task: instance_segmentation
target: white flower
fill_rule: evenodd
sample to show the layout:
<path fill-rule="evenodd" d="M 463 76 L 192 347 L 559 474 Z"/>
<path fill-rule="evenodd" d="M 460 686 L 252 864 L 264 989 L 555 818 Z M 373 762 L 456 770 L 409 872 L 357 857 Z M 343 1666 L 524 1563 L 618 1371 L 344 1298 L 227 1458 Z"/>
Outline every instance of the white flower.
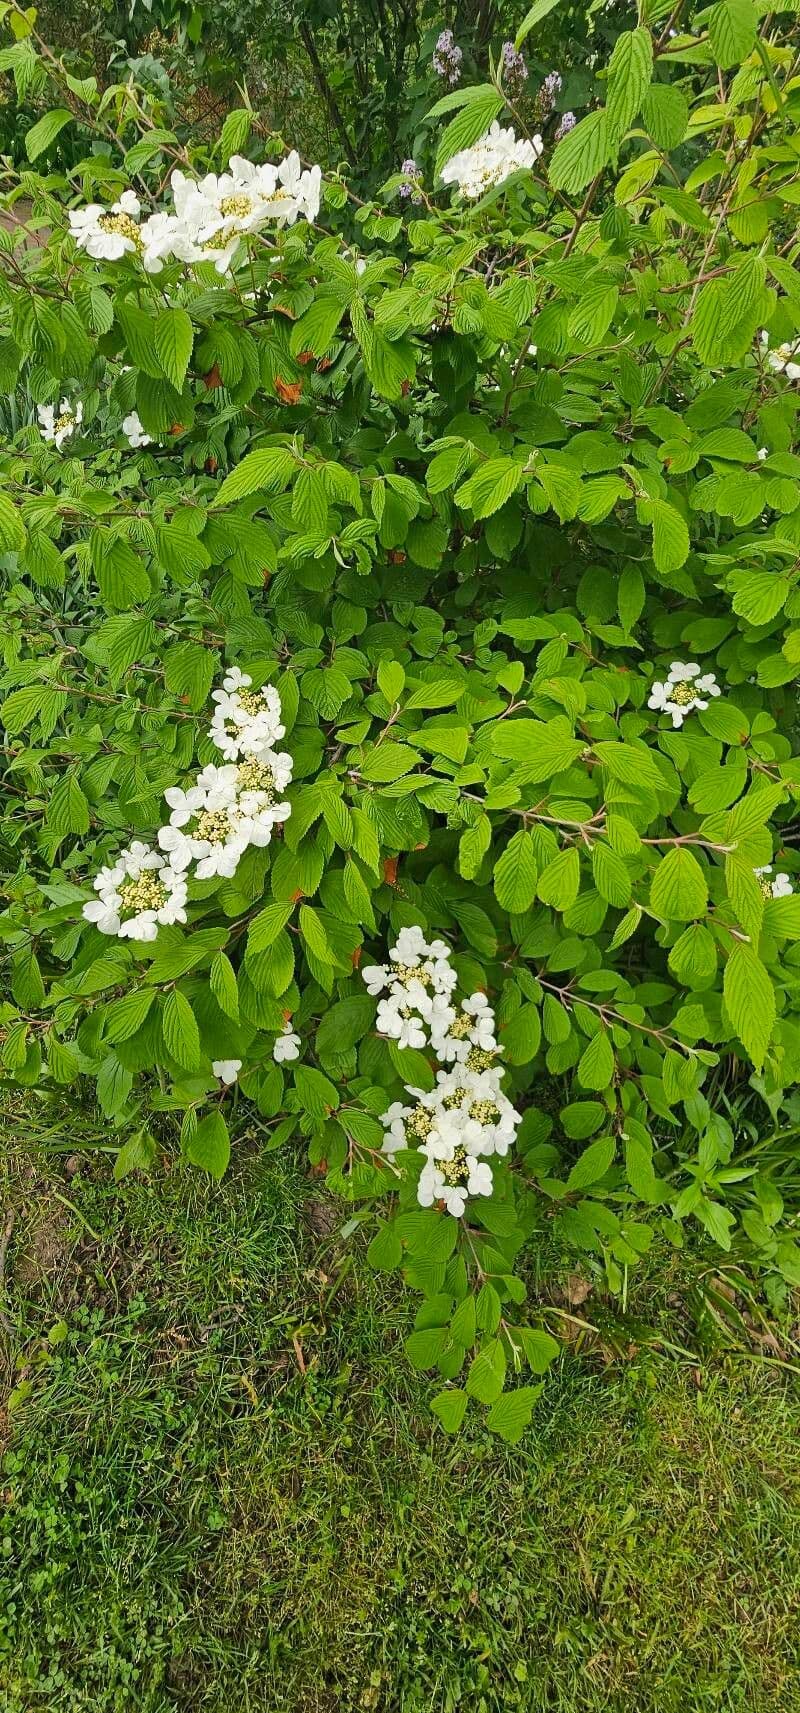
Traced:
<path fill-rule="evenodd" d="M 248 846 L 265 847 L 271 840 L 273 828 L 291 815 L 291 804 L 276 799 L 291 778 L 292 756 L 265 750 L 236 764 L 206 766 L 189 789 L 170 787 L 164 795 L 171 812 L 169 822 L 158 831 L 158 844 L 169 856 L 173 868 L 183 872 L 194 862 L 197 878 L 232 877 Z"/>
<path fill-rule="evenodd" d="M 314 165 L 309 169 L 302 170 L 299 154 L 292 150 L 277 167 L 277 177 L 282 189 L 284 202 L 288 201 L 290 205 L 287 211 L 279 216 L 279 224 L 293 224 L 301 214 L 309 222 L 315 221 L 319 212 L 321 196 L 322 173 L 319 165 Z M 268 169 L 262 167 L 260 171 L 265 174 Z M 280 198 L 280 192 L 275 198 L 276 203 Z"/>
<path fill-rule="evenodd" d="M 473 145 L 458 152 L 444 166 L 441 175 L 443 184 L 455 184 L 462 195 L 469 199 L 479 198 L 490 188 L 499 184 L 519 169 L 532 167 L 543 151 L 542 138 L 537 134 L 531 141 L 517 140 L 512 129 L 502 129 L 496 120 L 487 132 Z"/>
<path fill-rule="evenodd" d="M 118 260 L 125 254 L 142 251 L 142 238 L 139 224 L 140 208 L 139 199 L 128 189 L 109 210 L 94 204 L 69 212 L 70 231 L 77 245 L 95 259 Z"/>
<path fill-rule="evenodd" d="M 374 996 L 385 994 L 378 1007 L 377 1029 L 402 1045 L 421 1049 L 430 1041 L 443 1039 L 456 1015 L 448 1000 L 457 979 L 451 965 L 449 947 L 441 940 L 426 941 L 423 930 L 418 925 L 400 930 L 396 943 L 390 950 L 390 962 L 385 965 L 367 966 L 362 973 L 368 991 Z"/>
<path fill-rule="evenodd" d="M 273 1045 L 273 1058 L 276 1063 L 298 1060 L 300 1051 L 301 1039 L 299 1035 L 292 1030 L 291 1022 L 287 1021 L 283 1026 L 282 1034 L 277 1037 Z"/>
<path fill-rule="evenodd" d="M 252 691 L 252 678 L 233 667 L 226 675 L 221 689 L 213 692 L 212 699 L 216 705 L 209 730 L 210 739 L 229 761 L 238 761 L 241 757 L 260 758 L 273 751 L 274 744 L 286 734 L 282 723 L 280 697 L 274 686 L 268 684 L 256 691 Z"/>
<path fill-rule="evenodd" d="M 785 342 L 771 350 L 769 346 L 769 336 L 766 330 L 762 330 L 760 337 L 760 346 L 770 368 L 776 372 L 783 373 L 790 382 L 800 380 L 800 365 L 792 360 L 800 351 L 800 339 L 790 342 Z"/>
<path fill-rule="evenodd" d="M 137 412 L 133 411 L 123 419 L 122 428 L 130 446 L 135 449 L 151 444 L 151 438 L 145 431 Z"/>
<path fill-rule="evenodd" d="M 222 1060 L 212 1061 L 212 1069 L 214 1076 L 227 1085 L 233 1084 L 237 1079 L 242 1066 L 242 1061 L 238 1059 Z"/>
<path fill-rule="evenodd" d="M 77 401 L 74 405 L 65 397 L 60 403 L 58 416 L 53 405 L 40 406 L 36 408 L 42 437 L 47 443 L 55 444 L 57 450 L 61 450 L 65 441 L 79 428 L 83 417 L 83 402 Z"/>
<path fill-rule="evenodd" d="M 175 259 L 187 264 L 197 259 L 196 245 L 192 234 L 183 222 L 173 214 L 161 210 L 148 218 L 139 229 L 142 246 L 142 262 L 146 271 L 154 274 L 161 271 L 166 260 Z"/>
<path fill-rule="evenodd" d="M 93 883 L 99 898 L 86 903 L 83 908 L 83 917 L 96 925 L 101 933 L 146 941 L 155 940 L 159 926 L 186 921 L 186 885 L 184 877 L 170 865 L 165 857 L 140 841 L 133 841 L 112 866 L 101 869 Z"/>
<path fill-rule="evenodd" d="M 759 461 L 763 461 L 767 459 L 769 455 L 768 448 L 764 447 L 758 449 L 757 456 Z"/>
<path fill-rule="evenodd" d="M 431 1038 L 439 1058 L 444 1061 L 456 1060 L 465 1061 L 473 1048 L 482 1054 L 491 1056 L 499 1051 L 495 1037 L 495 1023 L 493 1010 L 484 994 L 477 992 L 464 1001 L 459 1014 L 451 1010 L 449 1017 L 442 1019 L 443 1027 L 436 1016 L 431 1020 Z"/>
<path fill-rule="evenodd" d="M 669 713 L 672 718 L 674 728 L 679 728 L 688 714 L 697 708 L 703 710 L 708 707 L 709 699 L 719 696 L 721 692 L 713 674 L 702 674 L 700 666 L 696 663 L 672 662 L 666 681 L 654 683 L 648 702 L 649 708 Z"/>
<path fill-rule="evenodd" d="M 396 1040 L 401 1048 L 410 1047 L 421 1050 L 428 1043 L 424 1027 L 419 1018 L 409 1011 L 405 1016 L 397 1001 L 393 998 L 380 1000 L 377 1011 L 376 1024 L 378 1032 Z"/>
<path fill-rule="evenodd" d="M 455 1217 L 463 1217 L 469 1197 L 491 1196 L 493 1189 L 492 1169 L 487 1163 L 476 1159 L 457 1146 L 446 1159 L 428 1156 L 418 1183 L 417 1198 L 420 1206 L 429 1207 L 441 1201 L 448 1213 Z"/>
<path fill-rule="evenodd" d="M 393 1157 L 400 1149 L 417 1150 L 426 1156 L 416 1195 L 421 1206 L 443 1205 L 454 1216 L 461 1217 L 471 1196 L 492 1194 L 494 1179 L 486 1157 L 506 1155 L 514 1143 L 521 1116 L 503 1091 L 494 1012 L 485 994 L 476 991 L 457 1008 L 450 1003 L 455 975 L 449 963 L 449 949 L 442 941 L 427 942 L 420 926 L 401 930 L 387 965 L 369 966 L 362 972 L 369 991 L 380 998 L 375 1027 L 404 1046 L 432 1047 L 441 1065 L 455 1058 L 452 1069 L 438 1069 L 434 1090 L 405 1087 L 411 1103 L 395 1101 L 382 1116 L 384 1152 Z"/>
<path fill-rule="evenodd" d="M 793 888 L 789 874 L 782 872 L 773 875 L 773 868 L 771 864 L 760 867 L 755 867 L 753 871 L 760 884 L 766 898 L 777 899 L 793 895 Z"/>

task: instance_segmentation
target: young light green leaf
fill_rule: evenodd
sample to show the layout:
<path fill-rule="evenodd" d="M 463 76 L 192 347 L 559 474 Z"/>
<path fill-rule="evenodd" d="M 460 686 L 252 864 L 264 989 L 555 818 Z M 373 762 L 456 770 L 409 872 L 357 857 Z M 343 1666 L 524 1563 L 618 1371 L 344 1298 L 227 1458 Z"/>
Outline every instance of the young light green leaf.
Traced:
<path fill-rule="evenodd" d="M 731 1024 L 757 1070 L 762 1068 L 771 1036 L 776 1014 L 776 1003 L 774 987 L 765 967 L 750 944 L 738 940 L 734 945 L 726 963 L 724 975 L 724 998 Z"/>

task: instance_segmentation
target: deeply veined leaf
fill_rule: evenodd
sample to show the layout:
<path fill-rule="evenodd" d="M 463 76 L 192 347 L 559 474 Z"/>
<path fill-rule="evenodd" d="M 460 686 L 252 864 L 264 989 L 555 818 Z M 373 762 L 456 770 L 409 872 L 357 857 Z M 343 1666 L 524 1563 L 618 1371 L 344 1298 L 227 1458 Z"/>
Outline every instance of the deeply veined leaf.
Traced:
<path fill-rule="evenodd" d="M 167 992 L 162 1011 L 162 1026 L 165 1045 L 170 1055 L 181 1066 L 189 1070 L 197 1069 L 200 1059 L 200 1043 L 197 1023 L 191 1006 L 186 998 L 176 987 Z"/>
<path fill-rule="evenodd" d="M 25 148 L 29 160 L 33 162 L 52 145 L 63 129 L 74 117 L 70 110 L 62 108 L 49 111 L 28 130 L 25 137 Z"/>
<path fill-rule="evenodd" d="M 599 109 L 588 114 L 557 143 L 550 163 L 549 176 L 553 188 L 575 195 L 584 189 L 597 174 L 615 158 L 616 142 L 604 109 Z"/>
<path fill-rule="evenodd" d="M 751 51 L 755 43 L 757 26 L 757 14 L 753 0 L 717 0 L 708 17 L 708 34 L 716 63 L 724 70 L 741 63 Z"/>
<path fill-rule="evenodd" d="M 684 846 L 675 845 L 661 861 L 653 877 L 650 894 L 650 906 L 657 916 L 669 921 L 687 922 L 705 915 L 708 901 L 708 885 L 702 868 L 693 853 Z"/>
<path fill-rule="evenodd" d="M 535 0 L 533 4 L 525 15 L 516 35 L 515 47 L 518 52 L 522 44 L 533 29 L 559 4 L 559 0 Z"/>
<path fill-rule="evenodd" d="M 257 492 L 271 495 L 281 492 L 289 481 L 296 466 L 293 454 L 285 447 L 270 447 L 250 452 L 224 481 L 217 496 L 217 505 L 223 505 Z"/>
<path fill-rule="evenodd" d="M 535 897 L 538 870 L 531 836 L 526 830 L 522 829 L 513 835 L 495 865 L 493 880 L 495 895 L 500 906 L 513 914 L 520 914 L 530 909 Z"/>
<path fill-rule="evenodd" d="M 652 39 L 648 29 L 640 27 L 623 33 L 617 38 L 608 68 L 606 110 L 609 133 L 620 139 L 629 128 L 641 105 L 652 75 L 653 55 Z"/>
<path fill-rule="evenodd" d="M 194 335 L 191 321 L 186 311 L 178 307 L 163 309 L 156 318 L 154 329 L 154 344 L 161 368 L 167 380 L 180 392 L 192 353 Z"/>
<path fill-rule="evenodd" d="M 758 1071 L 763 1065 L 776 1016 L 776 1003 L 774 987 L 766 969 L 751 945 L 742 941 L 736 941 L 726 963 L 724 977 L 724 998 L 731 1024 Z"/>

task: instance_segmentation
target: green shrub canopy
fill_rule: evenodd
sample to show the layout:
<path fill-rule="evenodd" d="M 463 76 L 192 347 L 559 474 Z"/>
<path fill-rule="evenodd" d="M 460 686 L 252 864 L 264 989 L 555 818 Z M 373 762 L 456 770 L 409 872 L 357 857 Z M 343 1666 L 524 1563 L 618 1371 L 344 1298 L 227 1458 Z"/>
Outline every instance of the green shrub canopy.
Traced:
<path fill-rule="evenodd" d="M 738 1129 L 722 1088 L 735 1078 L 768 1136 L 797 1077 L 800 904 L 791 827 L 800 768 L 792 753 L 800 656 L 800 458 L 794 449 L 800 373 L 800 282 L 795 268 L 800 84 L 790 32 L 759 33 L 752 0 L 721 0 L 686 29 L 663 16 L 620 35 L 607 70 L 605 102 L 546 146 L 515 128 L 513 55 L 501 55 L 486 84 L 454 87 L 431 110 L 429 165 L 407 159 L 371 204 L 293 153 L 267 156 L 249 109 L 230 113 L 213 159 L 156 125 L 134 85 L 105 91 L 61 72 L 14 10 L 17 39 L 0 57 L 23 91 L 46 74 L 60 95 L 26 137 L 35 164 L 70 125 L 87 150 L 70 174 L 24 169 L 5 203 L 0 364 L 8 400 L 0 523 L 5 578 L 6 866 L 11 901 L 1 923 L 13 973 L 2 1019 L 5 1073 L 26 1089 L 89 1081 L 120 1142 L 117 1172 L 151 1168 L 175 1118 L 186 1158 L 218 1178 L 229 1160 L 228 1110 L 240 1091 L 264 1119 L 272 1148 L 303 1132 L 312 1164 L 374 1232 L 369 1256 L 423 1294 L 408 1355 L 444 1381 L 433 1407 L 451 1430 L 474 1398 L 510 1440 L 525 1428 L 555 1342 L 526 1317 L 520 1264 L 545 1217 L 619 1289 L 658 1232 L 676 1242 L 691 1216 L 725 1249 L 737 1242 L 780 1280 L 800 1282 L 800 1254 L 770 1173 L 730 1164 Z M 550 7 L 537 0 L 514 51 Z"/>

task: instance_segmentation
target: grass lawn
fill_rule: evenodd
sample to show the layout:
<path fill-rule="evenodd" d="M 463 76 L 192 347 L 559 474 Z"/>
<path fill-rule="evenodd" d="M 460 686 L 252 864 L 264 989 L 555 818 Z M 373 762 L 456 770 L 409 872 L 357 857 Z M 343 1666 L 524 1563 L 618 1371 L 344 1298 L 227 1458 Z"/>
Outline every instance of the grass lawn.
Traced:
<path fill-rule="evenodd" d="M 111 1184 L 106 1158 L 22 1154 L 6 1162 L 3 1200 L 15 1210 L 4 1275 L 10 1333 L 2 1383 L 23 1395 L 4 1420 L 0 1580 L 0 1704 L 6 1713 L 165 1713 L 176 1708 L 208 1713 L 490 1713 L 502 1709 L 573 1713 L 791 1713 L 800 1707 L 800 1409 L 793 1374 L 762 1362 L 717 1353 L 700 1366 L 632 1346 L 621 1360 L 571 1346 L 549 1376 L 532 1432 L 512 1450 L 475 1427 L 453 1442 L 427 1413 L 428 1384 L 409 1370 L 399 1345 L 410 1305 L 391 1282 L 350 1266 L 331 1213 L 289 1154 L 247 1155 L 219 1189 L 177 1170 L 161 1182 Z M 662 1284 L 661 1311 L 674 1315 L 667 1286 Z"/>

